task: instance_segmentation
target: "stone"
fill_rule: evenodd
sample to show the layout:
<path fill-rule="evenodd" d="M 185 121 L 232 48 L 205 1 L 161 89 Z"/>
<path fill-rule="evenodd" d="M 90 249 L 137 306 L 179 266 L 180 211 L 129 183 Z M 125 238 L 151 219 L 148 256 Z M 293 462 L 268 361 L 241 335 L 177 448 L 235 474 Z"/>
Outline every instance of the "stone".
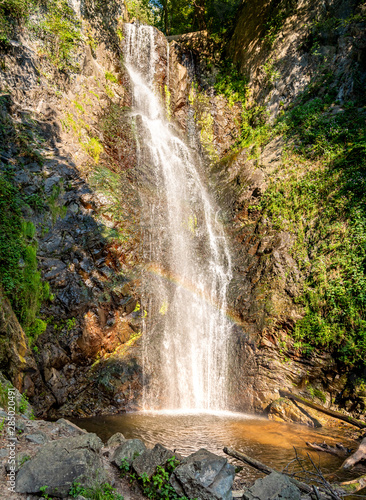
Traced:
<path fill-rule="evenodd" d="M 73 434 L 87 434 L 87 430 L 82 429 L 73 423 L 66 419 L 62 418 L 56 421 L 56 422 L 62 429 L 67 431 Z"/>
<path fill-rule="evenodd" d="M 38 444 L 39 445 L 44 444 L 49 440 L 46 434 L 40 431 L 38 432 L 33 434 L 29 434 L 25 436 L 25 439 L 30 442 L 34 444 Z"/>
<path fill-rule="evenodd" d="M 28 454 L 24 452 L 21 452 L 16 454 L 15 461 L 15 472 L 17 473 L 20 469 L 30 458 Z M 11 467 L 8 461 L 6 461 L 5 465 L 5 469 L 7 473 L 11 472 Z M 14 464 L 12 467 L 14 468 Z M 7 451 L 8 453 L 8 450 L 4 450 Z M 9 459 L 9 454 L 8 457 Z"/>
<path fill-rule="evenodd" d="M 194 453 L 182 461 L 181 465 L 177 467 L 170 478 L 170 482 L 180 497 L 184 495 L 190 498 L 198 498 L 201 500 L 232 500 L 232 486 L 235 474 L 235 469 L 224 457 L 220 457 L 204 449 L 200 449 L 199 451 Z"/>
<path fill-rule="evenodd" d="M 263 478 L 258 479 L 251 487 L 244 491 L 243 500 L 301 500 L 301 495 L 300 490 L 294 485 L 286 475 L 274 472 Z"/>
<path fill-rule="evenodd" d="M 283 422 L 291 422 L 312 427 L 322 427 L 321 423 L 315 418 L 305 409 L 289 400 L 281 398 L 271 403 L 269 410 L 268 417 L 271 420 Z"/>
<path fill-rule="evenodd" d="M 114 448 L 122 444 L 126 441 L 126 438 L 122 435 L 124 434 L 117 432 L 119 433 L 116 433 L 109 438 L 106 444 L 106 447 Z"/>
<path fill-rule="evenodd" d="M 138 439 L 129 439 L 122 443 L 115 451 L 112 461 L 118 466 L 121 464 L 122 460 L 126 459 L 130 465 L 131 465 L 134 460 L 140 455 L 146 451 L 146 447 L 144 443 Z"/>
<path fill-rule="evenodd" d="M 50 196 L 51 195 L 53 191 L 53 187 L 59 185 L 60 181 L 61 181 L 61 177 L 57 175 L 53 175 L 55 176 L 50 177 L 45 181 L 44 186 L 45 192 L 47 196 Z"/>
<path fill-rule="evenodd" d="M 99 453 L 103 445 L 102 441 L 94 434 L 89 433 L 84 435 L 62 439 L 48 443 L 30 460 L 26 462 L 20 470 L 16 478 L 16 483 L 15 490 L 19 493 L 39 493 L 41 486 L 48 485 L 47 494 L 59 498 L 66 498 L 71 487 L 74 481 L 78 481 L 87 486 L 91 486 L 97 481 L 101 483 L 105 482 L 107 479 Z"/>
<path fill-rule="evenodd" d="M 148 449 L 133 461 L 132 466 L 136 473 L 140 476 L 142 476 L 142 474 L 146 474 L 150 479 L 155 472 L 157 467 L 165 465 L 168 459 L 172 458 L 175 456 L 173 452 L 165 448 L 165 447 L 158 443 L 156 444 L 152 450 Z"/>

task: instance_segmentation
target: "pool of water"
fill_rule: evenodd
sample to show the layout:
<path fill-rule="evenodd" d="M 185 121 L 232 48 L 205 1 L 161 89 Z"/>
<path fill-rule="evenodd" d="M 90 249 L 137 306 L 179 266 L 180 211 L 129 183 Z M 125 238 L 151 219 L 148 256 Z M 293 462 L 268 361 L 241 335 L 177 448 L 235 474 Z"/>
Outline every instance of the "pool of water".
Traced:
<path fill-rule="evenodd" d="M 224 455 L 223 446 L 234 448 L 278 470 L 282 470 L 295 456 L 294 447 L 302 457 L 309 453 L 315 463 L 321 467 L 324 474 L 338 469 L 343 460 L 337 457 L 324 453 L 311 452 L 306 445 L 306 441 L 315 442 L 321 442 L 325 441 L 329 444 L 340 442 L 350 447 L 356 447 L 356 443 L 345 438 L 339 430 L 325 428 L 313 429 L 303 426 L 275 422 L 248 415 L 231 413 L 205 413 L 195 414 L 191 413 L 157 412 L 138 412 L 115 415 L 73 420 L 76 424 L 90 432 L 95 432 L 104 442 L 111 436 L 117 432 L 121 432 L 126 438 L 140 438 L 149 447 L 153 447 L 156 443 L 160 443 L 170 449 L 185 456 L 203 447 L 217 454 Z M 248 484 L 260 475 L 252 468 L 245 466 L 236 481 L 242 484 Z M 231 461 L 238 466 L 239 462 Z"/>

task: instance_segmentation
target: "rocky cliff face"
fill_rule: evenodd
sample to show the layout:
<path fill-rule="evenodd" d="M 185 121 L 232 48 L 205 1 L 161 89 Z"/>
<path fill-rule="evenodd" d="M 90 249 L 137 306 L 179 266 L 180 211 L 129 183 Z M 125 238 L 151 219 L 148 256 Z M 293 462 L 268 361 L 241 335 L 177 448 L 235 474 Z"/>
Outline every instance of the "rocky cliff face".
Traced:
<path fill-rule="evenodd" d="M 20 194 L 23 217 L 34 224 L 38 263 L 43 279 L 50 284 L 51 294 L 41 308 L 41 318 L 47 325 L 45 333 L 31 338 L 32 350 L 26 345 L 26 339 L 6 300 L 2 308 L 4 340 L 1 352 L 1 369 L 21 391 L 26 391 L 39 415 L 82 416 L 132 409 L 139 404 L 142 389 L 140 281 L 142 264 L 139 190 L 148 184 L 148 171 L 143 164 L 137 169 L 135 139 L 128 113 L 131 102 L 129 83 L 121 61 L 125 12 L 124 3 L 113 0 L 104 3 L 88 1 L 73 3 L 76 15 L 80 16 L 79 37 L 65 69 L 47 45 L 47 38 L 35 36 L 32 30 L 19 30 L 1 52 L 0 79 L 4 142 L 0 165 Z M 336 401 L 357 412 L 365 411 L 362 392 L 354 404 L 349 402 L 349 380 L 361 376 L 338 364 L 330 354 L 314 351 L 307 355 L 293 340 L 294 325 L 305 316 L 303 296 L 312 253 L 312 222 L 304 213 L 306 257 L 298 257 L 298 236 L 303 234 L 297 223 L 290 228 L 287 219 L 279 225 L 263 204 L 276 182 L 285 193 L 288 188 L 284 181 L 293 174 L 298 180 L 322 162 L 310 154 L 305 159 L 296 153 L 297 145 L 282 132 L 262 137 L 265 126 L 286 112 L 321 73 L 325 66 L 337 75 L 332 90 L 338 102 L 325 111 L 335 118 L 344 111 L 343 103 L 358 96 L 358 86 L 365 74 L 363 4 L 344 1 L 319 3 L 283 1 L 248 2 L 244 2 L 228 52 L 248 79 L 246 104 L 218 93 L 213 87 L 218 71 L 204 69 L 202 53 L 185 40 L 170 42 L 169 51 L 165 37 L 156 31 L 158 55 L 155 75 L 173 127 L 206 157 L 206 177 L 215 193 L 231 238 L 236 270 L 230 293 L 233 320 L 232 409 L 263 412 L 278 395 L 278 390 L 296 388 L 324 396 L 329 404 Z M 17 133 L 26 131 L 26 145 L 14 139 Z M 337 19 L 335 31 L 330 27 L 328 19 Z M 15 347 L 11 347 L 5 336 L 9 334 Z M 35 24 L 48 13 L 40 12 Z"/>
<path fill-rule="evenodd" d="M 3 329 L 4 342 L 2 369 L 15 385 L 29 396 L 38 414 L 93 414 L 99 411 L 113 412 L 117 406 L 127 407 L 141 389 L 141 368 L 136 357 L 140 332 L 139 313 L 135 311 L 138 293 L 139 233 L 138 223 L 139 203 L 131 175 L 135 154 L 130 126 L 125 117 L 129 99 L 128 86 L 120 60 L 121 50 L 117 33 L 121 28 L 125 13 L 124 3 L 112 2 L 102 8 L 85 1 L 84 6 L 74 6 L 79 17 L 78 39 L 64 69 L 43 37 L 35 37 L 32 30 L 17 31 L 1 54 L 2 119 L 7 125 L 0 166 L 4 175 L 8 175 L 20 194 L 23 216 L 34 225 L 38 264 L 43 280 L 49 283 L 51 293 L 41 310 L 41 318 L 48 327 L 41 336 L 31 338 L 32 350 L 27 346 L 27 341 L 6 300 L 2 298 Z M 27 131 L 27 148 L 20 146 L 15 137 L 19 129 Z M 55 14 L 50 11 L 39 11 L 33 21 L 36 25 Z"/>
<path fill-rule="evenodd" d="M 281 387 L 295 388 L 314 398 L 314 391 L 329 404 L 336 403 L 356 412 L 365 412 L 362 384 L 363 370 L 358 363 L 344 362 L 327 340 L 322 340 L 324 348 L 317 352 L 311 339 L 305 350 L 298 325 L 312 320 L 307 339 L 316 337 L 317 325 L 330 316 L 329 329 L 333 329 L 334 311 L 326 306 L 324 314 L 314 307 L 315 300 L 332 301 L 335 272 L 342 276 L 342 287 L 346 281 L 345 261 L 337 260 L 327 247 L 349 236 L 338 236 L 335 225 L 349 226 L 350 213 L 343 210 L 334 197 L 338 189 L 344 194 L 351 186 L 338 179 L 332 192 L 323 184 L 318 175 L 335 176 L 334 161 L 340 165 L 364 129 L 364 93 L 361 82 L 365 82 L 365 5 L 361 2 L 335 1 L 328 2 L 248 1 L 242 4 L 235 30 L 226 50 L 226 56 L 232 59 L 246 81 L 246 91 L 241 100 L 243 107 L 230 96 L 217 95 L 217 86 L 212 85 L 220 76 L 220 70 L 207 66 L 201 49 L 195 50 L 193 41 L 182 36 L 179 43 L 195 54 L 197 85 L 190 98 L 203 149 L 208 159 L 208 174 L 215 189 L 219 205 L 224 209 L 228 231 L 232 236 L 235 271 L 230 298 L 237 324 L 233 342 L 232 388 L 233 408 L 262 411 L 276 398 Z M 354 127 L 344 151 L 339 150 L 339 136 L 348 127 Z M 309 182 L 326 202 L 327 208 L 321 205 L 319 198 L 313 199 L 302 183 Z M 320 261 L 325 267 L 330 285 L 323 294 L 319 269 Z M 338 219 L 324 214 L 337 206 Z M 338 309 L 346 315 L 347 305 L 336 300 Z M 357 154 L 358 165 L 363 164 L 363 154 Z M 361 341 L 355 353 L 364 353 Z M 357 397 L 350 399 L 352 386 Z M 350 190 L 346 197 L 356 199 Z"/>

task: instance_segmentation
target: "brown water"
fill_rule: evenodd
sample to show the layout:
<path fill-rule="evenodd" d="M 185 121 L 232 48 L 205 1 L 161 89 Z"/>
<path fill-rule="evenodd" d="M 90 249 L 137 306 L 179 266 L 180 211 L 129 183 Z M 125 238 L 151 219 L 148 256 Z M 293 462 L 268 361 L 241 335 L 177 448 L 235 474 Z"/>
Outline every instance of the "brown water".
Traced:
<path fill-rule="evenodd" d="M 325 453 L 311 452 L 306 446 L 306 441 L 315 442 L 321 442 L 325 441 L 329 444 L 340 442 L 351 448 L 356 448 L 356 443 L 345 438 L 340 431 L 330 428 L 312 429 L 302 426 L 279 423 L 247 415 L 227 413 L 215 414 L 186 414 L 138 412 L 116 415 L 74 420 L 76 424 L 90 432 L 95 432 L 104 442 L 111 436 L 117 432 L 121 432 L 126 438 L 140 438 L 149 447 L 153 447 L 158 442 L 184 456 L 189 454 L 203 447 L 220 455 L 224 455 L 222 450 L 224 446 L 232 447 L 280 471 L 295 457 L 294 447 L 304 457 L 308 452 L 316 464 L 320 466 L 324 474 L 336 470 L 344 460 Z M 245 467 L 238 477 L 239 482 L 246 484 L 251 482 L 260 475 L 255 470 L 249 467 Z M 348 475 L 343 479 L 349 479 Z"/>

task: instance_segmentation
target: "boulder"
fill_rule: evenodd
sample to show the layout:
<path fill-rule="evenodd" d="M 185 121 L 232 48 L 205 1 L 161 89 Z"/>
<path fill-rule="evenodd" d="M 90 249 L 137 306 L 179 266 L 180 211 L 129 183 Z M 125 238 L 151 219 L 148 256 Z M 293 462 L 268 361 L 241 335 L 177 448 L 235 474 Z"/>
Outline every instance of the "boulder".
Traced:
<path fill-rule="evenodd" d="M 150 479 L 155 472 L 158 466 L 162 466 L 166 464 L 167 460 L 174 457 L 174 453 L 166 448 L 160 444 L 156 444 L 152 450 L 148 449 L 133 461 L 132 466 L 136 473 L 140 476 L 143 474 L 147 474 Z"/>
<path fill-rule="evenodd" d="M 106 444 L 106 447 L 110 448 L 114 448 L 122 444 L 126 441 L 126 438 L 122 435 L 124 434 L 117 432 L 119 433 L 116 433 L 109 438 Z"/>
<path fill-rule="evenodd" d="M 92 486 L 95 482 L 102 483 L 107 480 L 106 476 L 99 453 L 103 445 L 102 441 L 94 434 L 85 434 L 79 436 L 63 439 L 45 444 L 41 450 L 30 460 L 26 462 L 17 475 L 16 480 L 16 492 L 21 493 L 39 493 L 41 486 L 47 486 L 47 494 L 59 498 L 66 498 L 74 481 L 80 481 L 83 485 Z"/>
<path fill-rule="evenodd" d="M 294 485 L 286 475 L 274 472 L 263 478 L 258 479 L 250 488 L 244 491 L 243 500 L 300 500 L 301 496 L 300 490 Z"/>
<path fill-rule="evenodd" d="M 223 457 L 218 456 L 204 449 L 200 449 L 199 451 L 194 453 L 182 461 L 181 465 L 176 468 L 171 477 L 170 482 L 180 497 L 184 495 L 190 498 L 198 498 L 201 500 L 232 500 L 232 488 L 235 472 L 235 468 Z"/>
<path fill-rule="evenodd" d="M 40 445 L 45 443 L 50 440 L 49 439 L 47 435 L 43 432 L 42 431 L 38 431 L 38 432 L 31 434 L 29 434 L 25 435 L 25 439 L 31 443 Z"/>
<path fill-rule="evenodd" d="M 283 398 L 281 398 L 271 403 L 269 410 L 268 417 L 271 420 L 283 422 L 291 422 L 299 424 L 306 425 L 310 427 L 322 427 L 321 423 L 306 410 L 293 402 Z"/>
<path fill-rule="evenodd" d="M 72 434 L 87 434 L 87 431 L 79 427 L 73 423 L 66 419 L 62 418 L 61 418 L 56 421 L 57 422 L 55 423 L 59 425 L 61 429 L 66 431 Z"/>
<path fill-rule="evenodd" d="M 137 439 L 129 439 L 124 442 L 116 449 L 112 460 L 117 466 L 121 465 L 122 460 L 126 459 L 130 465 L 131 465 L 134 460 L 140 455 L 146 451 L 146 446 L 141 440 Z"/>

